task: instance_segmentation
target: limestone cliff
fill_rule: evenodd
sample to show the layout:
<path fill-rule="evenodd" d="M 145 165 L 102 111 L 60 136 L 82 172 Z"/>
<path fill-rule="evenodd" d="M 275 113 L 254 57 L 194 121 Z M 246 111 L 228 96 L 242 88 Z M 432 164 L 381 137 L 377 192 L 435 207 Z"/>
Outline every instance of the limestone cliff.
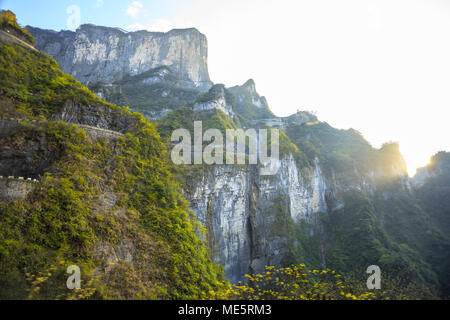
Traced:
<path fill-rule="evenodd" d="M 56 62 L 48 56 L 8 34 L 7 29 L 0 37 L 0 157 L 0 294 L 0 299 L 35 299 L 39 300 L 70 299 L 177 299 L 200 298 L 203 293 L 217 289 L 217 281 L 223 278 L 221 270 L 210 262 L 206 246 L 197 236 L 198 226 L 192 217 L 170 170 L 171 165 L 166 158 L 166 148 L 153 125 L 141 115 L 103 101 L 70 75 L 63 73 Z M 70 265 L 77 265 L 82 271 L 84 296 L 72 295 L 62 277 Z M 5 23 L 18 27 L 13 13 L 0 11 L 0 31 Z M 31 283 L 37 276 L 39 284 Z"/>
<path fill-rule="evenodd" d="M 270 110 L 268 101 L 257 92 L 253 79 L 242 85 L 226 89 L 223 85 L 212 85 L 207 72 L 206 49 L 206 38 L 194 29 L 171 31 L 167 34 L 144 32 L 127 33 L 116 29 L 85 25 L 75 32 L 54 32 L 30 28 L 37 39 L 37 47 L 52 55 L 64 69 L 85 83 L 104 82 L 94 88 L 95 92 L 109 101 L 126 105 L 158 121 L 158 130 L 163 137 L 169 137 L 175 129 L 192 127 L 192 121 L 203 121 L 205 131 L 210 125 L 217 129 L 274 127 L 282 130 L 282 156 L 273 164 L 280 168 L 274 176 L 260 176 L 258 166 L 214 166 L 188 169 L 183 191 L 199 221 L 207 230 L 207 241 L 215 262 L 224 266 L 228 279 L 235 283 L 243 279 L 244 274 L 263 271 L 266 265 L 285 265 L 289 263 L 304 263 L 325 268 L 330 267 L 350 272 L 374 263 L 389 269 L 399 265 L 411 267 L 421 263 L 421 270 L 415 272 L 431 283 L 433 271 L 425 262 L 426 245 L 433 242 L 422 232 L 430 228 L 427 221 L 423 221 L 413 235 L 408 234 L 425 215 L 421 208 L 415 205 L 414 193 L 407 175 L 405 163 L 396 144 L 386 144 L 380 150 L 374 149 L 356 130 L 338 130 L 319 120 L 310 112 L 300 111 L 289 117 L 276 117 Z M 128 124 L 109 120 L 110 114 L 86 106 L 81 113 L 76 104 L 67 103 L 55 119 L 76 123 L 87 123 L 94 126 L 123 132 Z"/>
<path fill-rule="evenodd" d="M 207 58 L 207 42 L 206 37 L 195 29 L 175 30 L 165 33 L 141 31 L 129 33 L 119 29 L 87 25 L 82 25 L 76 32 L 66 31 L 58 32 L 29 27 L 28 29 L 37 40 L 36 48 L 50 54 L 60 65 L 63 71 L 71 74 L 84 84 L 97 82 L 112 83 L 122 80 L 125 76 L 135 76 L 163 66 L 170 68 L 179 81 L 184 81 L 185 86 L 191 86 L 195 88 L 209 88 L 211 84 L 208 73 Z"/>
<path fill-rule="evenodd" d="M 270 111 L 266 100 L 257 93 L 254 81 L 249 81 L 242 86 L 227 89 L 222 85 L 216 85 L 208 92 L 202 95 L 190 106 L 171 112 L 158 123 L 162 135 L 170 136 L 172 131 L 180 127 L 191 128 L 193 121 L 203 121 L 204 131 L 211 126 L 221 129 L 243 126 L 253 128 L 276 127 L 286 132 L 280 141 L 281 157 L 270 165 L 280 169 L 272 176 L 261 176 L 258 165 L 232 166 L 219 165 L 188 169 L 184 191 L 191 208 L 208 232 L 207 240 L 215 262 L 224 266 L 227 277 L 235 283 L 244 279 L 244 274 L 263 271 L 266 265 L 283 265 L 287 261 L 308 261 L 323 266 L 327 265 L 326 243 L 316 244 L 308 253 L 302 252 L 304 260 L 291 259 L 294 251 L 302 251 L 303 241 L 309 237 L 324 232 L 321 220 L 326 213 L 345 208 L 346 193 L 360 193 L 372 199 L 378 190 L 383 193 L 384 185 L 393 183 L 401 190 L 408 190 L 409 186 L 405 164 L 396 144 L 388 144 L 379 150 L 372 148 L 359 133 L 353 130 L 343 131 L 335 129 L 323 122 L 310 112 L 300 111 L 289 117 L 281 118 L 269 113 L 263 115 L 264 110 Z M 304 225 L 308 228 L 307 237 L 298 240 L 296 228 Z M 382 196 L 389 198 L 393 192 L 384 192 Z"/>
<path fill-rule="evenodd" d="M 287 155 L 275 164 L 280 168 L 275 176 L 260 176 L 258 166 L 237 167 L 223 166 L 215 166 L 200 176 L 191 177 L 189 188 L 185 191 L 192 209 L 196 213 L 197 219 L 208 229 L 208 241 L 213 253 L 214 261 L 224 266 L 228 278 L 235 283 L 242 280 L 246 273 L 263 272 L 266 265 L 281 265 L 301 243 L 283 229 L 283 223 L 291 223 L 299 226 L 304 224 L 309 226 L 311 234 L 321 231 L 320 217 L 327 212 L 341 209 L 345 206 L 344 195 L 349 192 L 360 192 L 368 197 L 373 197 L 378 187 L 382 190 L 386 177 L 389 173 L 375 168 L 369 173 L 358 172 L 355 167 L 349 172 L 337 172 L 333 170 L 331 174 L 324 174 L 320 161 L 316 158 L 311 167 L 300 167 L 292 155 Z M 406 171 L 394 180 L 400 190 L 407 189 Z M 322 255 L 320 264 L 326 266 L 326 255 Z M 320 247 L 316 247 L 315 254 L 320 256 Z"/>
<path fill-rule="evenodd" d="M 277 232 L 276 222 L 281 216 L 288 215 L 298 223 L 302 221 L 314 222 L 314 213 L 324 212 L 328 209 L 325 200 L 327 189 L 325 178 L 322 174 L 319 163 L 314 169 L 304 169 L 301 174 L 292 156 L 279 160 L 280 171 L 273 177 L 261 176 L 257 166 L 250 166 L 243 168 L 224 166 L 215 166 L 201 178 L 193 181 L 194 185 L 187 193 L 193 210 L 197 215 L 197 220 L 207 227 L 209 235 L 208 240 L 216 262 L 222 264 L 229 279 L 235 283 L 243 279 L 244 275 L 250 272 L 263 272 L 265 265 L 279 265 L 286 254 L 286 247 L 289 235 Z M 278 214 L 274 208 L 281 204 L 282 208 Z"/>
<path fill-rule="evenodd" d="M 208 93 L 204 95 L 199 97 L 196 101 L 193 107 L 193 111 L 212 111 L 214 112 L 220 110 L 228 116 L 234 118 L 235 116 L 233 108 L 233 103 L 229 95 L 227 95 L 227 91 L 224 85 L 215 85 L 210 89 Z"/>

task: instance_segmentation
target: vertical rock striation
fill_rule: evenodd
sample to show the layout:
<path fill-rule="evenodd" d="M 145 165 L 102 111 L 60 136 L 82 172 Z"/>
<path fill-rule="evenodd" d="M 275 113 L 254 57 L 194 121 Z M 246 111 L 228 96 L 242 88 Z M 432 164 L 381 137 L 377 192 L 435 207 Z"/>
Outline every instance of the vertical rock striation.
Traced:
<path fill-rule="evenodd" d="M 235 283 L 243 279 L 244 274 L 254 271 L 263 271 L 265 265 L 278 265 L 284 256 L 287 238 L 267 231 L 276 227 L 277 219 L 274 207 L 278 206 L 280 202 L 286 202 L 286 212 L 297 222 L 304 221 L 313 222 L 315 213 L 327 211 L 326 199 L 327 185 L 318 161 L 313 169 L 304 169 L 301 173 L 291 155 L 279 161 L 280 168 L 275 176 L 260 176 L 258 166 L 239 167 L 235 166 L 214 166 L 199 179 L 192 181 L 194 186 L 188 194 L 191 207 L 196 214 L 198 219 L 209 230 L 208 239 L 215 261 L 222 264 L 229 279 Z"/>
<path fill-rule="evenodd" d="M 207 40 L 205 36 L 195 29 L 180 29 L 172 30 L 166 33 L 142 31 L 132 32 L 126 32 L 119 29 L 89 25 L 81 25 L 77 32 L 65 31 L 58 32 L 29 27 L 27 28 L 37 40 L 36 48 L 50 54 L 60 65 L 63 71 L 71 74 L 83 83 L 94 83 L 98 82 L 109 83 L 120 81 L 127 76 L 135 76 L 160 67 L 168 67 L 178 79 L 184 81 L 186 85 L 201 89 L 207 89 L 212 85 L 208 74 L 207 57 Z"/>

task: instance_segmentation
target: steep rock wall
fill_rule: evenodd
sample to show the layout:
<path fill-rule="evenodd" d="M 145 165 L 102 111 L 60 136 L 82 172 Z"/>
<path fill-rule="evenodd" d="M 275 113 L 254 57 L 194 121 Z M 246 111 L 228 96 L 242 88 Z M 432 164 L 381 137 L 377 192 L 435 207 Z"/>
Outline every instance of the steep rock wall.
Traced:
<path fill-rule="evenodd" d="M 277 223 L 275 207 L 281 202 L 286 202 L 284 214 L 288 214 L 297 222 L 303 221 L 314 222 L 314 213 L 323 212 L 327 210 L 326 200 L 327 184 L 318 162 L 314 168 L 310 168 L 299 171 L 293 157 L 289 156 L 276 163 L 279 169 L 275 176 L 261 176 L 257 166 L 240 167 L 236 166 L 212 166 L 201 178 L 197 177 L 192 183 L 194 187 L 186 191 L 193 210 L 196 214 L 198 219 L 208 230 L 208 241 L 213 253 L 215 262 L 222 264 L 229 279 L 235 283 L 243 279 L 244 274 L 254 271 L 263 271 L 265 265 L 278 265 L 284 256 L 287 238 L 267 231 Z"/>
<path fill-rule="evenodd" d="M 25 200 L 29 194 L 33 191 L 37 183 L 37 181 L 30 178 L 26 179 L 22 177 L 8 177 L 8 178 L 0 176 L 0 199 L 4 201 Z"/>
<path fill-rule="evenodd" d="M 293 235 L 285 234 L 280 224 L 285 223 L 292 223 L 299 225 L 303 222 L 312 227 L 310 232 L 322 232 L 319 220 L 319 214 L 344 207 L 343 196 L 346 192 L 353 191 L 361 192 L 370 197 L 385 183 L 387 175 L 399 182 L 398 186 L 405 190 L 409 190 L 409 183 L 405 172 L 396 176 L 394 166 L 391 173 L 375 168 L 373 172 L 361 173 L 356 169 L 344 172 L 325 173 L 318 159 L 315 159 L 313 166 L 300 168 L 291 154 L 272 164 L 280 169 L 274 176 L 260 175 L 259 166 L 212 166 L 201 176 L 196 176 L 189 182 L 190 190 L 185 190 L 192 209 L 196 214 L 198 219 L 208 230 L 208 240 L 214 260 L 224 266 L 228 278 L 235 283 L 242 280 L 247 273 L 262 272 L 267 265 L 279 265 L 289 253 L 288 244 Z M 317 255 L 321 254 L 318 246 Z M 325 257 L 321 257 L 324 265 Z"/>
<path fill-rule="evenodd" d="M 99 82 L 110 83 L 122 80 L 126 76 L 135 76 L 163 66 L 169 67 L 177 78 L 193 83 L 195 88 L 211 87 L 207 64 L 207 38 L 195 29 L 172 30 L 166 33 L 141 31 L 128 33 L 120 29 L 103 27 L 91 25 L 82 25 L 76 32 L 64 31 L 58 32 L 29 27 L 29 31 L 37 40 L 36 48 L 50 54 L 60 65 L 63 71 L 71 74 L 83 83 Z"/>
<path fill-rule="evenodd" d="M 124 117 L 122 109 L 95 105 L 86 105 L 74 102 L 68 99 L 62 107 L 60 111 L 52 116 L 51 120 L 62 121 L 79 125 L 83 125 L 124 133 L 128 132 L 132 123 L 130 117 Z"/>

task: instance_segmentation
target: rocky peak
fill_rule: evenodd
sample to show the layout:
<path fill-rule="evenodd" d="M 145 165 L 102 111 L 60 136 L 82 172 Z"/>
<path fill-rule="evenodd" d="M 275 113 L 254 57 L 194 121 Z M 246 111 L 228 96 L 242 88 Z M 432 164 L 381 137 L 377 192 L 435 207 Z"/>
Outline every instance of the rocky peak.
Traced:
<path fill-rule="evenodd" d="M 223 84 L 216 84 L 206 93 L 200 96 L 197 100 L 193 107 L 194 111 L 198 111 L 219 110 L 231 117 L 234 117 L 233 104 L 232 97 L 227 90 Z"/>
<path fill-rule="evenodd" d="M 242 87 L 246 89 L 247 89 L 248 92 L 253 95 L 257 95 L 256 89 L 256 85 L 253 79 L 249 79 Z"/>
<path fill-rule="evenodd" d="M 450 174 L 450 152 L 442 152 L 444 151 L 437 153 L 436 155 L 432 157 L 430 166 L 429 166 L 431 171 L 437 171 L 441 173 L 441 174 L 445 172 L 446 174 Z"/>
<path fill-rule="evenodd" d="M 306 123 L 313 123 L 318 121 L 318 120 L 317 116 L 310 112 L 306 111 L 297 111 L 296 113 L 288 117 L 284 118 L 285 122 L 290 123 L 295 123 L 300 125 Z"/>
<path fill-rule="evenodd" d="M 267 101 L 265 97 L 260 96 L 256 90 L 256 86 L 254 80 L 250 79 L 245 83 L 241 86 L 236 86 L 228 89 L 235 96 L 236 109 L 239 114 L 248 120 L 252 120 L 264 118 L 273 118 L 274 116 L 270 110 Z"/>
<path fill-rule="evenodd" d="M 255 82 L 253 79 L 249 79 L 248 81 L 241 86 L 236 86 L 229 89 L 232 91 L 238 96 L 242 99 L 249 98 L 253 101 L 260 107 L 263 105 L 267 106 L 267 102 L 265 98 L 260 96 L 257 91 Z"/>
<path fill-rule="evenodd" d="M 439 177 L 450 177 L 450 152 L 440 152 L 432 157 L 429 165 L 425 167 L 418 169 L 416 174 L 411 180 L 414 185 L 422 185 L 432 178 Z"/>

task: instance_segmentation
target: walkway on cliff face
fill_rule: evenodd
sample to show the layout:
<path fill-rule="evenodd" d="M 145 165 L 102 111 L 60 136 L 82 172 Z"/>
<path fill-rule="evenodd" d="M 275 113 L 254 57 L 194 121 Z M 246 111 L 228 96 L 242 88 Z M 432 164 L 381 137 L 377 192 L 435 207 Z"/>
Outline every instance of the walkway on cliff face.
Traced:
<path fill-rule="evenodd" d="M 21 200 L 21 201 L 25 200 L 28 196 L 35 188 L 38 185 L 39 181 L 35 179 L 19 177 L 6 177 L 0 176 L 0 200 L 7 201 Z"/>
<path fill-rule="evenodd" d="M 38 50 L 31 45 L 22 40 L 15 36 L 9 33 L 2 30 L 0 30 L 0 37 L 4 39 L 5 41 L 13 43 L 18 44 L 28 49 L 32 50 L 36 52 L 39 52 L 39 50 Z"/>
<path fill-rule="evenodd" d="M 34 189 L 35 185 L 39 183 L 39 180 L 30 178 L 7 176 L 9 177 L 0 176 L 0 198 L 7 201 L 14 200 L 24 200 Z M 112 141 L 124 136 L 124 134 L 119 132 L 100 128 L 87 125 L 83 125 L 65 122 L 67 124 L 73 124 L 86 131 L 86 135 L 90 136 L 93 139 L 104 138 Z M 9 118 L 7 119 L 0 119 L 0 133 L 5 127 L 7 135 L 9 135 L 8 128 L 12 131 L 17 129 L 21 123 L 28 123 L 36 125 L 42 125 L 49 121 L 47 120 L 33 120 L 23 119 Z M 8 126 L 6 122 L 13 123 L 13 126 Z"/>
<path fill-rule="evenodd" d="M 39 180 L 28 178 L 11 176 L 7 177 L 0 176 L 0 199 L 9 200 L 23 200 L 33 191 L 35 184 L 39 184 Z M 88 125 L 61 121 L 68 125 L 75 125 L 86 131 L 86 135 L 94 139 L 104 138 L 112 141 L 121 137 L 125 136 L 123 133 Z M 0 119 L 0 133 L 8 135 L 12 131 L 19 127 L 21 123 L 27 123 L 35 125 L 42 125 L 52 120 L 34 120 L 19 118 L 8 118 L 6 119 Z M 0 29 L 0 38 L 10 43 L 13 43 L 35 52 L 40 52 L 36 48 L 15 36 Z"/>
<path fill-rule="evenodd" d="M 116 137 L 121 137 L 125 135 L 119 132 L 92 126 L 88 125 L 69 122 L 65 123 L 70 123 L 76 125 L 85 130 L 88 135 L 95 139 L 103 137 L 112 140 Z M 6 31 L 0 30 L 0 38 L 1 38 L 8 42 L 16 44 L 36 52 L 41 52 L 31 45 Z M 0 121 L 5 120 L 16 121 L 21 122 L 21 121 L 34 123 L 41 122 L 45 122 L 41 120 L 12 119 L 0 119 Z"/>
<path fill-rule="evenodd" d="M 124 136 L 124 134 L 119 132 L 92 126 L 67 122 L 64 123 L 69 124 L 75 125 L 86 131 L 87 135 L 94 139 L 102 138 L 106 138 L 110 140 L 113 140 Z M 23 122 L 25 123 L 38 124 L 44 124 L 50 120 L 33 120 L 23 119 L 9 118 L 7 119 L 0 119 L 0 122 L 6 122 L 4 121 L 14 122 L 19 124 Z"/>

